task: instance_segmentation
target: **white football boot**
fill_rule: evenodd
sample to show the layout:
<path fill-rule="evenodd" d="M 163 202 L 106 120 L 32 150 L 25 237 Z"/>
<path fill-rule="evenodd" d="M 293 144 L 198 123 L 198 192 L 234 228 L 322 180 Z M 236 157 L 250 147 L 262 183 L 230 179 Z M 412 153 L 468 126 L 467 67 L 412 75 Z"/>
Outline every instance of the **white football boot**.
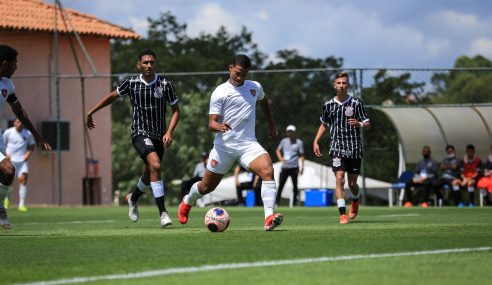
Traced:
<path fill-rule="evenodd" d="M 132 222 L 137 222 L 139 218 L 139 216 L 137 204 L 132 202 L 131 199 L 132 194 L 128 194 L 127 197 L 128 204 L 129 208 L 129 217 Z"/>
<path fill-rule="evenodd" d="M 161 226 L 164 227 L 171 225 L 172 225 L 172 222 L 167 212 L 163 212 L 160 217 Z"/>
<path fill-rule="evenodd" d="M 6 229 L 10 229 L 12 227 L 8 219 L 7 213 L 5 209 L 6 208 L 0 208 L 0 226 Z"/>

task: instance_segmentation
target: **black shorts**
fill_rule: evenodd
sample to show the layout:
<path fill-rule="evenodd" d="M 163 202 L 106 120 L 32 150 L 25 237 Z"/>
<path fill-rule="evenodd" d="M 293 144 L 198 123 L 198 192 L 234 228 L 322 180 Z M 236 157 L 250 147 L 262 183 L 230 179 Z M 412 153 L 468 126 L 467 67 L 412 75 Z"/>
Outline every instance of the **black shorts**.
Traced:
<path fill-rule="evenodd" d="M 142 160 L 146 161 L 146 158 L 148 154 L 152 152 L 156 152 L 159 157 L 160 160 L 162 160 L 164 152 L 164 148 L 163 143 L 161 140 L 140 135 L 141 136 L 137 136 L 132 139 L 132 143 Z"/>
<path fill-rule="evenodd" d="M 352 174 L 360 174 L 361 160 L 360 158 L 356 159 L 352 158 L 348 158 L 336 156 L 331 156 L 330 159 L 330 165 L 332 168 L 333 172 L 342 171 Z"/>

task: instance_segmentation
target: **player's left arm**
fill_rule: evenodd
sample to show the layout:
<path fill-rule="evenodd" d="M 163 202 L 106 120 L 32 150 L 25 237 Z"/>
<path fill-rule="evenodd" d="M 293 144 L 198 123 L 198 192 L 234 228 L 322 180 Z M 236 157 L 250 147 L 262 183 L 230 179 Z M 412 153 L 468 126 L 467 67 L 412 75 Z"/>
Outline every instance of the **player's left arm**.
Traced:
<path fill-rule="evenodd" d="M 305 157 L 304 153 L 303 142 L 301 141 L 299 145 L 299 155 L 301 163 L 300 162 L 299 174 L 302 175 L 304 170 L 304 163 Z"/>
<path fill-rule="evenodd" d="M 363 104 L 359 99 L 359 104 L 356 106 L 355 111 L 355 118 L 352 118 L 348 119 L 348 124 L 357 127 L 361 128 L 370 129 L 371 125 Z"/>
<path fill-rule="evenodd" d="M 38 147 L 41 147 L 46 150 L 51 150 L 51 146 L 50 145 L 36 130 L 27 116 L 27 114 L 18 99 L 14 99 L 16 100 L 7 100 L 8 104 L 9 103 L 14 114 L 22 123 L 32 134 L 33 135 L 35 140 Z"/>
<path fill-rule="evenodd" d="M 171 108 L 173 113 L 167 130 L 162 139 L 164 147 L 170 147 L 172 143 L 172 139 L 174 131 L 179 121 L 180 117 L 180 109 L 179 104 L 175 103 L 177 104 L 171 105 Z"/>
<path fill-rule="evenodd" d="M 166 94 L 166 101 L 171 105 L 172 115 L 170 122 L 165 134 L 164 134 L 162 138 L 164 148 L 171 146 L 174 131 L 179 121 L 180 117 L 180 109 L 177 95 L 171 82 L 167 82 L 165 86 Z"/>
<path fill-rule="evenodd" d="M 277 137 L 278 135 L 278 131 L 277 129 L 271 113 L 270 105 L 265 96 L 261 101 L 260 99 L 260 105 L 268 123 L 268 130 L 269 138 L 273 139 Z"/>

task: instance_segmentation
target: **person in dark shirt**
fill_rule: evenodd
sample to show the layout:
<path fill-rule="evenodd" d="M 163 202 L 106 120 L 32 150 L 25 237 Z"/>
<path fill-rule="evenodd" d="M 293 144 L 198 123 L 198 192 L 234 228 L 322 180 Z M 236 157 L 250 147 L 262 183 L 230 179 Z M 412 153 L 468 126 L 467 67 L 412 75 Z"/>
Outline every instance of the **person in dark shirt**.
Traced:
<path fill-rule="evenodd" d="M 442 173 L 440 181 L 441 183 L 441 189 L 445 184 L 452 190 L 454 198 L 455 205 L 459 207 L 463 207 L 463 204 L 461 194 L 461 164 L 462 164 L 460 159 L 456 157 L 455 153 L 455 149 L 453 145 L 447 145 L 445 150 L 447 155 L 442 161 L 440 169 Z"/>
<path fill-rule="evenodd" d="M 442 203 L 442 198 L 441 194 L 439 190 L 439 185 L 437 177 L 438 163 L 431 158 L 431 150 L 429 146 L 424 146 L 422 150 L 423 159 L 417 162 L 415 176 L 413 179 L 406 183 L 405 190 L 406 203 L 403 205 L 406 207 L 412 207 L 412 196 L 411 187 L 424 187 L 424 197 L 420 207 L 424 208 L 428 208 L 429 197 L 431 189 L 434 191 L 438 200 L 438 203 Z"/>

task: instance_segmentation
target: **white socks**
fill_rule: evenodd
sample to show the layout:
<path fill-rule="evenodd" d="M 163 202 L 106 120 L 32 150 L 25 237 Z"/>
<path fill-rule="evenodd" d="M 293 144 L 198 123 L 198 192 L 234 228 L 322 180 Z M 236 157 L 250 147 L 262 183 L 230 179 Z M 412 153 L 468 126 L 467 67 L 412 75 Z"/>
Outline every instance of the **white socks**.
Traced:
<path fill-rule="evenodd" d="M 338 208 L 342 208 L 346 206 L 345 201 L 345 199 L 337 199 L 337 204 Z"/>
<path fill-rule="evenodd" d="M 452 187 L 453 191 L 459 191 L 460 190 L 460 186 L 458 185 L 453 185 Z"/>
<path fill-rule="evenodd" d="M 151 181 L 150 183 L 150 187 L 151 187 L 155 198 L 158 198 L 164 196 L 164 190 L 163 181 L 161 180 L 159 181 L 154 181 L 156 182 Z"/>
<path fill-rule="evenodd" d="M 199 182 L 195 182 L 192 186 L 188 195 L 185 196 L 183 200 L 185 204 L 190 205 L 194 205 L 196 201 L 202 197 L 203 197 L 203 195 L 199 193 L 198 188 L 198 186 L 197 186 Z"/>
<path fill-rule="evenodd" d="M 275 206 L 276 200 L 277 189 L 276 188 L 276 184 L 274 180 L 270 180 L 272 181 L 262 181 L 261 191 L 261 195 L 263 202 L 264 206 L 265 218 L 273 214 Z"/>
<path fill-rule="evenodd" d="M 147 185 L 143 182 L 142 177 L 140 177 L 137 184 L 138 189 L 142 192 L 145 192 L 151 188 L 151 186 L 149 185 Z"/>
<path fill-rule="evenodd" d="M 21 207 L 25 205 L 25 200 L 27 193 L 27 185 L 23 184 L 20 184 L 19 187 L 19 207 Z"/>
<path fill-rule="evenodd" d="M 474 186 L 468 186 L 467 190 L 469 191 L 467 192 L 474 192 L 475 190 Z"/>

